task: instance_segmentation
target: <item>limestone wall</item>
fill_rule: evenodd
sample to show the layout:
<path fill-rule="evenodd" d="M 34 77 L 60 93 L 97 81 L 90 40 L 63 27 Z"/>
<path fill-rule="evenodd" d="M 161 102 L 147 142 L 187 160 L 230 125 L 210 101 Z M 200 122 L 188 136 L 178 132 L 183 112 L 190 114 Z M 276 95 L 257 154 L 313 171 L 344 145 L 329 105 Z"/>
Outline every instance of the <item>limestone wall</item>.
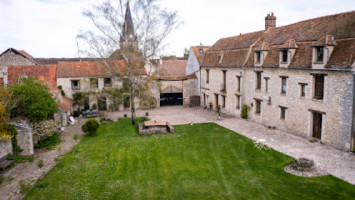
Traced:
<path fill-rule="evenodd" d="M 32 134 L 32 130 L 28 121 L 19 119 L 12 122 L 11 123 L 16 129 L 18 133 L 16 137 L 18 145 L 23 151 L 19 154 L 24 155 L 33 155 L 34 153 L 34 148 Z"/>
<path fill-rule="evenodd" d="M 8 155 L 9 154 L 13 154 L 13 152 L 11 140 L 7 142 L 0 142 L 0 158 L 1 158 Z"/>
<path fill-rule="evenodd" d="M 215 109 L 215 94 L 218 94 L 219 105 L 223 104 L 221 95 L 226 95 L 226 106 L 220 111 L 240 117 L 240 109 L 236 108 L 237 100 L 236 95 L 241 95 L 241 105 L 245 103 L 250 106 L 249 115 L 250 120 L 269 126 L 274 126 L 278 129 L 308 138 L 312 137 L 313 118 L 312 113 L 316 111 L 323 113 L 322 132 L 321 141 L 339 149 L 346 150 L 350 150 L 351 134 L 352 102 L 353 77 L 350 72 L 329 71 L 321 70 L 300 70 L 276 68 L 262 68 L 261 89 L 256 91 L 256 74 L 253 68 L 226 68 L 227 72 L 227 92 L 221 92 L 222 74 L 221 68 L 218 69 L 210 68 L 210 81 L 206 84 L 206 68 L 201 69 L 201 101 L 203 106 L 203 95 L 208 96 L 208 102 L 212 102 Z M 326 74 L 324 81 L 324 100 L 319 100 L 314 99 L 314 76 L 310 73 L 319 73 Z M 286 84 L 286 94 L 281 94 L 281 80 L 280 76 L 288 76 Z M 261 114 L 256 113 L 256 104 L 255 99 L 261 99 Z M 299 83 L 307 84 L 305 96 L 301 98 L 301 87 Z M 281 119 L 281 110 L 280 106 L 286 107 L 286 119 Z M 241 91 L 237 92 L 237 75 L 241 77 Z M 269 78 L 268 81 L 268 89 L 266 92 L 266 84 L 265 77 Z"/>
<path fill-rule="evenodd" d="M 198 86 L 198 79 L 188 79 L 183 81 L 183 99 L 184 105 L 189 105 L 190 103 L 190 96 L 197 96 L 199 95 Z"/>

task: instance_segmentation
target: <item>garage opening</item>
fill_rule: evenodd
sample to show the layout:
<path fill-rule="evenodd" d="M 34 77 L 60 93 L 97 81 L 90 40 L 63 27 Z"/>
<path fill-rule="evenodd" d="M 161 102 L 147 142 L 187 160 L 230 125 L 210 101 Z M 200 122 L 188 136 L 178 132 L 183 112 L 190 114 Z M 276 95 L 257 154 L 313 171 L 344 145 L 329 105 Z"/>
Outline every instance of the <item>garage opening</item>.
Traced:
<path fill-rule="evenodd" d="M 178 106 L 183 105 L 183 93 L 164 93 L 160 94 L 160 105 L 161 107 L 166 106 Z"/>

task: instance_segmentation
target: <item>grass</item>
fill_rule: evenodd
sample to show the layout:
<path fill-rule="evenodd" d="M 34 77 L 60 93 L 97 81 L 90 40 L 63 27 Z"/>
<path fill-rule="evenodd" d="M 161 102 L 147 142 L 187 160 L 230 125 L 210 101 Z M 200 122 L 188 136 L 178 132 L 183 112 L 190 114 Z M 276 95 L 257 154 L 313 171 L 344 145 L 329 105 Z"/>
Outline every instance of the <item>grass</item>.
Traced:
<path fill-rule="evenodd" d="M 37 164 L 38 169 L 39 168 L 42 168 L 44 165 L 43 160 L 39 160 Z"/>
<path fill-rule="evenodd" d="M 21 163 L 28 162 L 32 162 L 34 161 L 34 157 L 33 155 L 29 156 L 19 155 L 14 156 L 16 155 L 10 155 L 9 154 L 8 159 L 16 161 L 14 162 L 17 163 Z"/>
<path fill-rule="evenodd" d="M 54 147 L 61 142 L 60 135 L 59 133 L 56 133 L 43 140 L 39 142 L 36 146 L 36 148 L 47 148 L 45 149 L 50 150 Z"/>
<path fill-rule="evenodd" d="M 97 136 L 87 136 L 58 162 L 56 166 L 27 193 L 26 199 L 172 199 L 329 199 L 352 199 L 355 195 L 355 187 L 331 175 L 311 178 L 299 177 L 284 172 L 283 167 L 293 161 L 292 158 L 273 150 L 258 150 L 254 145 L 253 141 L 215 124 L 202 124 L 174 126 L 177 133 L 173 134 L 146 136 L 138 136 L 136 128 L 129 125 L 131 119 L 123 119 L 118 122 L 100 126 Z"/>
<path fill-rule="evenodd" d="M 0 186 L 4 180 L 4 177 L 2 176 L 0 176 Z"/>

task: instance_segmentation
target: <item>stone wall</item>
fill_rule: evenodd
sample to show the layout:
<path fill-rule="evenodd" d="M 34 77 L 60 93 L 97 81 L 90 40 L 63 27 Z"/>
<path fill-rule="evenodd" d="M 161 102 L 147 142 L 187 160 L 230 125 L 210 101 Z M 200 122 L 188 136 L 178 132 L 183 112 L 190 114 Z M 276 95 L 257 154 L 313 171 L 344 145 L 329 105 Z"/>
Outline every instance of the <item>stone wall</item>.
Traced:
<path fill-rule="evenodd" d="M 197 83 L 198 94 L 196 95 L 200 95 L 200 65 L 192 48 L 190 48 L 190 55 L 189 53 L 188 61 L 186 69 L 186 75 L 191 75 L 189 74 L 195 73 L 197 77 L 198 80 Z"/>
<path fill-rule="evenodd" d="M 308 138 L 312 138 L 313 116 L 313 111 L 324 113 L 322 116 L 322 133 L 321 142 L 328 144 L 336 148 L 344 150 L 350 150 L 351 136 L 352 100 L 353 78 L 350 72 L 315 70 L 302 70 L 279 68 L 262 68 L 261 89 L 256 91 L 256 74 L 253 68 L 226 68 L 227 72 L 226 92 L 221 92 L 222 74 L 222 69 L 210 68 L 210 81 L 206 84 L 206 68 L 201 69 L 201 101 L 203 106 L 203 95 L 208 96 L 208 103 L 211 102 L 215 110 L 215 94 L 218 94 L 219 105 L 221 105 L 222 99 L 221 95 L 224 95 L 226 99 L 226 106 L 221 108 L 222 112 L 240 117 L 240 108 L 237 108 L 237 95 L 241 95 L 241 100 L 240 104 L 246 103 L 250 108 L 249 113 L 249 119 L 255 122 L 263 124 L 267 126 L 273 126 L 279 129 L 290 133 Z M 319 73 L 326 74 L 324 82 L 324 100 L 317 100 L 313 98 L 314 92 L 314 76 L 310 73 Z M 281 80 L 280 76 L 288 77 L 286 84 L 286 94 L 281 94 Z M 261 114 L 256 114 L 256 103 L 255 99 L 261 100 Z M 299 83 L 307 84 L 305 97 L 301 97 L 301 87 Z M 237 75 L 241 77 L 241 91 L 237 92 Z M 281 107 L 286 107 L 286 119 L 281 119 Z M 268 78 L 268 88 L 266 91 L 266 82 L 265 78 Z"/>
<path fill-rule="evenodd" d="M 13 154 L 13 152 L 12 143 L 10 139 L 8 142 L 0 142 L 0 158 L 1 158 L 8 155 L 9 154 Z"/>
<path fill-rule="evenodd" d="M 198 79 L 188 79 L 183 81 L 183 97 L 184 105 L 190 105 L 190 96 L 197 96 L 199 95 L 198 86 Z"/>
<path fill-rule="evenodd" d="M 19 119 L 12 122 L 11 123 L 16 129 L 18 133 L 16 137 L 18 145 L 23 151 L 19 154 L 24 155 L 33 155 L 34 153 L 34 148 L 32 134 L 32 130 L 28 121 L 29 120 L 25 120 Z"/>
<path fill-rule="evenodd" d="M 11 51 L 8 51 L 8 52 L 0 56 L 0 78 L 4 77 L 3 76 L 3 72 L 7 74 L 7 67 L 9 66 L 13 66 L 18 65 L 16 66 L 29 65 L 34 65 L 34 63 L 28 59 Z"/>

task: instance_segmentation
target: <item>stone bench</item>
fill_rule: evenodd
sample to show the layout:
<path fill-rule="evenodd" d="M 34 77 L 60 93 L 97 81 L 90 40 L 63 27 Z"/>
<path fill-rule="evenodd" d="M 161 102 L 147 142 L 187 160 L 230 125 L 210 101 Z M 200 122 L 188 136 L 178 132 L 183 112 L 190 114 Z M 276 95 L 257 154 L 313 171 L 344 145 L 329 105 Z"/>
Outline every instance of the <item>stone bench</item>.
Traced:
<path fill-rule="evenodd" d="M 5 171 L 7 167 L 8 167 L 13 163 L 15 162 L 13 160 L 9 160 L 8 161 L 7 156 L 2 156 L 4 157 L 0 158 L 0 169 L 4 171 Z"/>

